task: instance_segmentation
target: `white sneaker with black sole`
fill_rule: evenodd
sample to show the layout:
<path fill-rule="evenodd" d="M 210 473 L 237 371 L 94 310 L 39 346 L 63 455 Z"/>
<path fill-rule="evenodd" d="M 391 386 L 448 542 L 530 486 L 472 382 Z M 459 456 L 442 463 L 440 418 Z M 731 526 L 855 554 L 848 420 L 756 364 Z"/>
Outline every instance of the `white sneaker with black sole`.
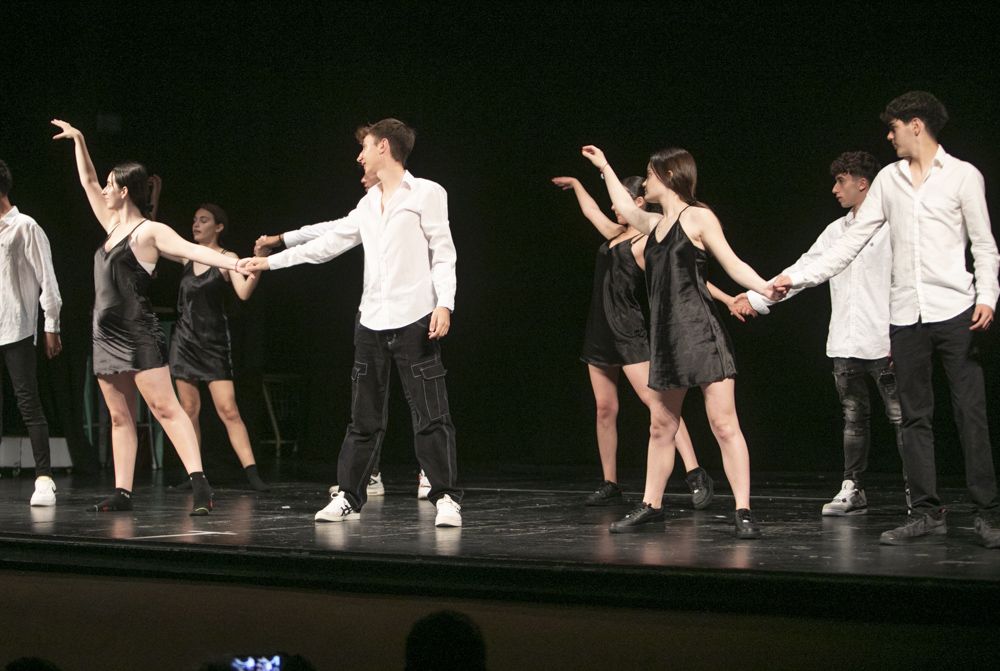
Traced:
<path fill-rule="evenodd" d="M 423 470 L 421 470 L 418 477 L 418 483 L 417 496 L 418 500 L 427 500 L 431 489 L 431 485 Z"/>
<path fill-rule="evenodd" d="M 342 492 L 331 496 L 331 503 L 315 514 L 315 520 L 319 522 L 339 522 L 347 520 L 355 520 L 360 518 L 360 513 L 352 507 Z"/>
<path fill-rule="evenodd" d="M 46 507 L 55 506 L 56 502 L 56 485 L 50 476 L 39 476 L 35 482 L 35 489 L 30 500 L 30 506 L 39 507 Z"/>
<path fill-rule="evenodd" d="M 863 514 L 867 513 L 867 502 L 864 490 L 858 489 L 855 482 L 851 480 L 844 480 L 841 489 L 831 502 L 824 504 L 822 511 L 822 516 L 847 516 Z"/>
<path fill-rule="evenodd" d="M 436 502 L 437 512 L 435 523 L 435 527 L 462 527 L 461 506 L 452 500 L 450 495 L 445 494 Z"/>
<path fill-rule="evenodd" d="M 371 475 L 366 490 L 367 497 L 376 497 L 385 495 L 384 485 L 382 481 L 382 477 L 380 473 Z M 340 490 L 339 485 L 332 485 L 328 490 L 331 495 L 337 494 Z"/>

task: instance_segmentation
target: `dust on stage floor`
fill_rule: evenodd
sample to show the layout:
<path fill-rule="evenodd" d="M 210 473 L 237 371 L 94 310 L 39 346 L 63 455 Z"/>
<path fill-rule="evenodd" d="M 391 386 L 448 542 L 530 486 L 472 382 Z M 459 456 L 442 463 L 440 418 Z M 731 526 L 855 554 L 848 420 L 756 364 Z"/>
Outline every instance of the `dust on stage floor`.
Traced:
<path fill-rule="evenodd" d="M 175 577 L 264 585 L 305 587 L 356 593 L 445 596 L 565 604 L 600 605 L 726 613 L 818 617 L 854 617 L 876 621 L 978 623 L 993 621 L 1000 591 L 1000 551 L 981 548 L 972 528 L 973 512 L 959 487 L 942 490 L 949 509 L 948 535 L 940 544 L 903 547 L 879 546 L 879 533 L 902 522 L 905 512 L 897 479 L 872 480 L 868 488 L 870 507 L 868 514 L 841 518 L 821 517 L 820 510 L 839 485 L 835 478 L 810 475 L 755 476 L 752 503 L 764 531 L 761 540 L 738 540 L 733 536 L 731 496 L 720 490 L 708 510 L 692 511 L 687 493 L 668 491 L 666 525 L 632 534 L 610 535 L 607 525 L 627 512 L 628 507 L 590 508 L 581 505 L 587 492 L 580 480 L 526 477 L 522 474 L 466 474 L 462 528 L 435 528 L 435 506 L 417 499 L 415 478 L 387 474 L 386 496 L 371 498 L 358 521 L 316 523 L 312 516 L 327 502 L 326 483 L 278 482 L 265 494 L 216 484 L 216 509 L 208 517 L 190 518 L 191 494 L 154 482 L 135 487 L 133 512 L 93 513 L 86 509 L 110 491 L 106 473 L 98 479 L 57 474 L 58 505 L 49 509 L 28 507 L 33 481 L 26 477 L 0 479 L 0 569 Z M 638 502 L 642 493 L 633 490 L 627 498 Z"/>

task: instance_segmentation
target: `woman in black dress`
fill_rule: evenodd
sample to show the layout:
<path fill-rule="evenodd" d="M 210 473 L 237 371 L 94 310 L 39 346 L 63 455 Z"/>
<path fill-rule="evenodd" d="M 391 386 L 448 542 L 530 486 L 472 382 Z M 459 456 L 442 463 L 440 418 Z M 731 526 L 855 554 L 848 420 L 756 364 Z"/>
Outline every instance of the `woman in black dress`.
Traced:
<path fill-rule="evenodd" d="M 662 495 L 674 463 L 675 441 L 683 400 L 688 388 L 701 387 L 711 428 L 721 448 L 724 468 L 735 498 L 734 528 L 738 538 L 758 538 L 761 532 L 750 510 L 750 480 L 748 447 L 739 425 L 734 398 L 734 377 L 736 372 L 731 343 L 706 286 L 704 271 L 709 252 L 717 259 L 724 270 L 740 285 L 777 299 L 774 288 L 736 255 L 727 242 L 720 224 L 711 210 L 694 198 L 697 176 L 694 158 L 683 149 L 665 149 L 650 157 L 645 184 L 647 201 L 659 204 L 664 214 L 649 213 L 636 206 L 598 147 L 585 146 L 581 152 L 601 171 L 616 209 L 638 230 L 650 235 L 645 252 L 651 317 L 649 386 L 654 390 L 650 404 L 651 420 L 646 485 L 643 502 L 623 519 L 611 525 L 611 532 L 630 531 L 643 524 L 663 522 Z"/>
<path fill-rule="evenodd" d="M 116 492 L 94 506 L 94 510 L 101 512 L 132 510 L 131 494 L 137 448 L 135 416 L 137 390 L 174 446 L 193 482 L 193 515 L 206 515 L 213 507 L 211 490 L 203 471 L 194 428 L 176 398 L 166 363 L 166 347 L 164 335 L 147 296 L 156 262 L 161 255 L 171 259 L 188 258 L 207 265 L 236 270 L 237 260 L 184 240 L 167 225 L 145 219 L 148 178 L 145 168 L 137 163 L 121 163 L 110 172 L 106 186 L 102 189 L 81 132 L 62 120 L 51 121 L 61 130 L 53 139 L 72 139 L 79 175 L 93 212 L 109 236 L 95 254 L 95 300 L 93 322 L 93 367 L 111 416 Z"/>
<path fill-rule="evenodd" d="M 609 219 L 578 180 L 572 177 L 554 177 L 551 182 L 565 190 L 573 189 L 583 214 L 606 240 L 597 251 L 593 291 L 581 359 L 587 365 L 596 405 L 596 433 L 604 480 L 600 487 L 584 500 L 588 506 L 615 505 L 625 502 L 617 476 L 617 458 L 618 436 L 617 427 L 619 374 L 623 372 L 640 399 L 648 406 L 651 391 L 647 384 L 649 373 L 649 355 L 644 253 L 647 236 L 634 228 L 615 209 L 616 221 Z M 685 423 L 680 420 L 675 443 L 687 473 L 686 480 L 692 493 L 693 507 L 701 510 L 709 505 L 713 494 L 712 480 L 699 465 Z M 633 176 L 622 181 L 635 206 L 645 210 L 641 177 Z"/>
<path fill-rule="evenodd" d="M 248 433 L 236 403 L 231 354 L 230 335 L 225 307 L 226 296 L 232 291 L 242 300 L 247 300 L 256 288 L 257 280 L 226 269 L 208 266 L 185 258 L 179 290 L 177 309 L 178 317 L 170 342 L 169 363 L 181 406 L 192 422 L 200 446 L 201 440 L 199 416 L 201 404 L 199 383 L 206 382 L 217 413 L 225 426 L 230 442 L 244 469 L 249 483 L 255 490 L 265 491 L 269 488 L 259 477 Z M 212 203 L 204 203 L 195 211 L 192 224 L 192 237 L 197 244 L 237 260 L 236 254 L 221 247 L 219 239 L 228 222 L 228 216 L 222 208 Z"/>

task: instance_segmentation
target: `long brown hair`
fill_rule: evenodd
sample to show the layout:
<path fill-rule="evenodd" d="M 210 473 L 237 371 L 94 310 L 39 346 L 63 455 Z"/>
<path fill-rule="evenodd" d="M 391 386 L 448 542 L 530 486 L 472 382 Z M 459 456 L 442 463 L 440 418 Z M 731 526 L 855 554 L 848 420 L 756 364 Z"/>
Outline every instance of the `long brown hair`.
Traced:
<path fill-rule="evenodd" d="M 685 149 L 670 147 L 658 151 L 649 157 L 649 165 L 655 175 L 665 186 L 673 191 L 687 204 L 702 207 L 708 206 L 696 199 L 697 173 L 696 163 L 692 155 Z"/>

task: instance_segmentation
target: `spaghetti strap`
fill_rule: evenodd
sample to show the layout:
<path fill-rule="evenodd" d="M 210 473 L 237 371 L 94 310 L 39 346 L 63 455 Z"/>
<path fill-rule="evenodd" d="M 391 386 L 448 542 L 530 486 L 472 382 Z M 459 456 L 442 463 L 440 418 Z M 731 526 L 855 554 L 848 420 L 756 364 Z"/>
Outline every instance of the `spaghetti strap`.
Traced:
<path fill-rule="evenodd" d="M 693 206 L 689 203 L 686 207 L 679 212 L 676 218 L 677 221 L 679 221 L 681 215 L 688 209 Z"/>

